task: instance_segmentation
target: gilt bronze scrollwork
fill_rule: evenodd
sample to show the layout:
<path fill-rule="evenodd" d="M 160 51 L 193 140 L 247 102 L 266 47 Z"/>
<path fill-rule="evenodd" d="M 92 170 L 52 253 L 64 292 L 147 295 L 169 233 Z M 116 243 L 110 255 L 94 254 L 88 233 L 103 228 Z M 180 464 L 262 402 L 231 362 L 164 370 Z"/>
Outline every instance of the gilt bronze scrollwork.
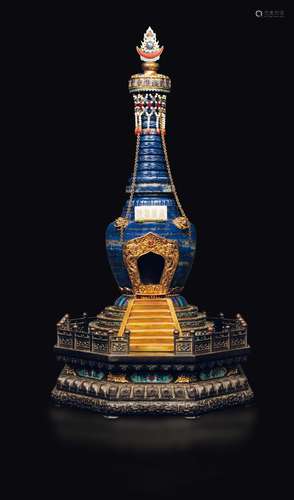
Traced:
<path fill-rule="evenodd" d="M 143 236 L 128 241 L 124 246 L 123 256 L 126 267 L 133 287 L 134 294 L 139 295 L 164 295 L 168 293 L 169 287 L 178 263 L 179 257 L 178 243 L 176 241 L 170 240 L 150 232 Z M 161 278 L 159 284 L 142 284 L 141 281 L 137 262 L 139 257 L 150 252 L 152 252 L 163 257 L 165 262 Z"/>

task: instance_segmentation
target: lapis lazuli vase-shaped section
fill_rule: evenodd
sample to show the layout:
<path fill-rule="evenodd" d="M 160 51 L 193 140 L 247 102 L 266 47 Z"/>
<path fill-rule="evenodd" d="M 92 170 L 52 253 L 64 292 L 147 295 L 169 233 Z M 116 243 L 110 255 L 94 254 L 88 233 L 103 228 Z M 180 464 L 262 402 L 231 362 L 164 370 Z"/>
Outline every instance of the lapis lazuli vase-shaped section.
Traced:
<path fill-rule="evenodd" d="M 161 134 L 156 132 L 156 119 L 152 116 L 148 123 L 149 134 L 147 131 L 147 121 L 143 116 L 142 123 L 142 133 L 140 133 L 137 161 L 137 169 L 133 197 L 129 208 L 129 198 L 125 203 L 121 216 L 128 217 L 129 222 L 123 233 L 123 241 L 119 229 L 115 226 L 114 222 L 109 225 L 106 231 L 106 246 L 109 262 L 116 281 L 121 291 L 132 293 L 132 286 L 123 257 L 123 244 L 132 239 L 137 238 L 151 232 L 167 239 L 177 241 L 179 251 L 179 261 L 170 286 L 170 293 L 179 293 L 183 288 L 191 270 L 196 246 L 196 229 L 192 223 L 189 230 L 180 229 L 174 224 L 173 220 L 181 215 L 174 196 L 166 162 L 163 146 L 163 140 Z M 135 222 L 135 206 L 167 206 L 167 220 L 152 222 Z M 143 269 L 150 264 L 147 258 L 145 262 L 140 262 L 140 273 L 142 277 L 152 274 L 149 269 Z M 130 177 L 126 191 L 130 195 L 133 177 Z"/>

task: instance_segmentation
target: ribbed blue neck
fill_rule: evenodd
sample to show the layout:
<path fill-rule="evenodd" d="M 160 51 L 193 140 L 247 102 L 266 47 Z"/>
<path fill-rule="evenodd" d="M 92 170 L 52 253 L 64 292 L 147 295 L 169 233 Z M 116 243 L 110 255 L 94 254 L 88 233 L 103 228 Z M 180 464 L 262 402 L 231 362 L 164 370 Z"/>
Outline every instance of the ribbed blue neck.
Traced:
<path fill-rule="evenodd" d="M 140 136 L 140 141 L 138 153 L 137 172 L 135 186 L 135 193 L 136 197 L 140 195 L 150 195 L 155 194 L 159 195 L 165 193 L 171 193 L 172 191 L 164 155 L 161 135 L 156 133 L 147 133 L 147 119 L 143 117 L 142 120 L 142 133 Z M 156 119 L 152 116 L 149 123 L 149 129 L 155 132 L 156 126 Z M 130 189 L 132 181 L 132 177 L 131 176 L 125 192 L 130 193 Z"/>

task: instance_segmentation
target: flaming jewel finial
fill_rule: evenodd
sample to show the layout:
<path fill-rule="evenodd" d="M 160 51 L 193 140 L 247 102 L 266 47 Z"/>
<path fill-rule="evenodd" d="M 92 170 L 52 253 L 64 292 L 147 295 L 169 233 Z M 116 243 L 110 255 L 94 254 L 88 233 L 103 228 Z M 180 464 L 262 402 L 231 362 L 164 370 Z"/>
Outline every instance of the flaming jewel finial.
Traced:
<path fill-rule="evenodd" d="M 156 37 L 156 33 L 155 33 L 150 26 L 145 33 L 143 41 L 141 43 L 141 47 L 135 47 L 139 55 L 141 60 L 145 62 L 151 62 L 159 60 L 164 48 L 163 45 L 160 49 L 159 43 Z"/>

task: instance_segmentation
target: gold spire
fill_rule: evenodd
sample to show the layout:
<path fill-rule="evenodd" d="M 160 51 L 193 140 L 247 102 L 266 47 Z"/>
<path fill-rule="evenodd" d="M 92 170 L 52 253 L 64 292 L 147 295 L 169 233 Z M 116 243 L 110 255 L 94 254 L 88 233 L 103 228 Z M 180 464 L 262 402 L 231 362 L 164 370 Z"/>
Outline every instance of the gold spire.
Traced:
<path fill-rule="evenodd" d="M 136 47 L 137 51 L 140 56 L 140 59 L 145 62 L 153 62 L 158 61 L 163 51 L 164 47 L 160 47 L 157 39 L 156 34 L 150 26 L 145 32 L 143 41 L 141 43 L 141 47 Z"/>

